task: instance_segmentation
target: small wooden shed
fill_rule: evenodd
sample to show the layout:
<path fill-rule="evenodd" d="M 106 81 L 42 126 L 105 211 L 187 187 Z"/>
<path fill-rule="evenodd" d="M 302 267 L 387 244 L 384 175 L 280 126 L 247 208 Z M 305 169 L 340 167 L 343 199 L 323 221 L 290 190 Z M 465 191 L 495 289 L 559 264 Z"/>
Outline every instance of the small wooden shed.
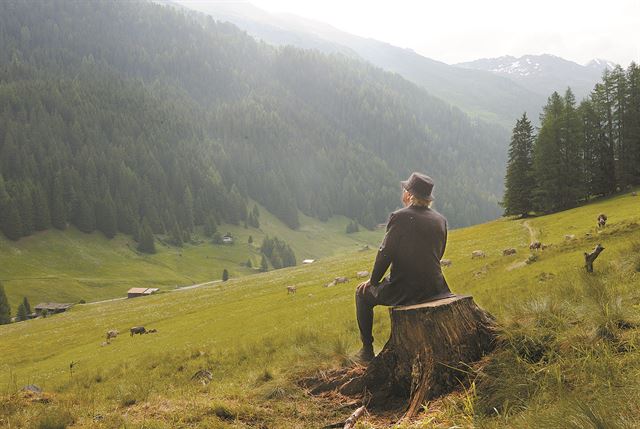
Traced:
<path fill-rule="evenodd" d="M 127 294 L 128 294 L 127 298 L 132 298 L 151 295 L 152 294 L 157 292 L 160 290 L 157 288 L 132 288 L 130 289 L 129 289 Z"/>

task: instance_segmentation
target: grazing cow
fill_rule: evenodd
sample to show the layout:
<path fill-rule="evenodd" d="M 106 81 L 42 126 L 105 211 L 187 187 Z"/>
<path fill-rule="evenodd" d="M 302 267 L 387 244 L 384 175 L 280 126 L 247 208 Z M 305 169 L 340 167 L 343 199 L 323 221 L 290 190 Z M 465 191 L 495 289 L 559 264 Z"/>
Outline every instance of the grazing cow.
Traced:
<path fill-rule="evenodd" d="M 565 240 L 568 241 L 572 241 L 576 239 L 576 236 L 573 234 L 569 234 L 565 235 Z"/>
<path fill-rule="evenodd" d="M 335 284 L 345 283 L 348 282 L 348 278 L 346 277 L 336 277 L 334 280 Z"/>
<path fill-rule="evenodd" d="M 159 332 L 156 330 L 158 329 L 152 328 L 154 329 L 148 329 L 150 330 L 146 331 L 146 334 L 151 334 Z"/>
<path fill-rule="evenodd" d="M 529 247 L 530 250 L 538 250 L 542 248 L 543 246 L 541 242 L 539 241 L 534 241 L 536 242 L 532 242 Z"/>
<path fill-rule="evenodd" d="M 482 258 L 486 257 L 486 255 L 484 251 L 480 250 L 474 250 L 472 253 L 472 259 L 478 258 Z"/>
<path fill-rule="evenodd" d="M 508 256 L 516 254 L 516 249 L 514 248 L 506 248 L 508 249 L 504 249 L 502 253 L 503 253 L 503 256 Z"/>
<path fill-rule="evenodd" d="M 597 224 L 598 228 L 604 228 L 606 225 L 607 220 L 607 216 L 604 214 L 600 214 L 597 219 Z"/>
<path fill-rule="evenodd" d="M 333 281 L 329 283 L 324 286 L 325 287 L 332 287 L 336 285 L 336 283 L 337 282 Z"/>
<path fill-rule="evenodd" d="M 367 271 L 359 271 L 356 274 L 358 279 L 359 278 L 364 278 L 369 277 L 370 273 Z"/>
<path fill-rule="evenodd" d="M 130 330 L 131 336 L 132 336 L 135 334 L 144 334 L 147 332 L 145 328 L 146 327 L 140 326 L 136 327 L 132 327 Z"/>
<path fill-rule="evenodd" d="M 631 196 L 638 196 L 638 193 L 634 191 L 634 192 L 631 193 Z"/>
<path fill-rule="evenodd" d="M 120 331 L 114 330 L 110 330 L 106 332 L 106 341 L 108 342 L 112 339 L 116 338 L 118 336 L 119 332 Z"/>
<path fill-rule="evenodd" d="M 452 263 L 451 259 L 441 259 L 440 264 L 444 267 L 448 267 L 452 265 Z"/>
<path fill-rule="evenodd" d="M 295 294 L 296 292 L 296 287 L 294 286 L 287 286 L 287 294 Z"/>

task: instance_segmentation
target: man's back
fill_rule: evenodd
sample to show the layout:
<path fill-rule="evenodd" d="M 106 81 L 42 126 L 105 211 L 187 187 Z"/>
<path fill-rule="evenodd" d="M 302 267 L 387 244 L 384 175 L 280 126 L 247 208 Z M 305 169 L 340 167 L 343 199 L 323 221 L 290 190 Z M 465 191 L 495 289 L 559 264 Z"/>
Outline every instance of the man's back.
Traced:
<path fill-rule="evenodd" d="M 430 208 L 413 205 L 392 213 L 387 228 L 387 233 L 378 253 L 371 278 L 371 284 L 375 286 L 379 283 L 381 298 L 393 305 L 403 305 L 421 302 L 450 295 L 450 291 L 441 271 L 440 260 L 444 253 L 447 237 L 447 225 L 444 217 Z M 389 280 L 380 282 L 390 263 L 391 271 Z"/>

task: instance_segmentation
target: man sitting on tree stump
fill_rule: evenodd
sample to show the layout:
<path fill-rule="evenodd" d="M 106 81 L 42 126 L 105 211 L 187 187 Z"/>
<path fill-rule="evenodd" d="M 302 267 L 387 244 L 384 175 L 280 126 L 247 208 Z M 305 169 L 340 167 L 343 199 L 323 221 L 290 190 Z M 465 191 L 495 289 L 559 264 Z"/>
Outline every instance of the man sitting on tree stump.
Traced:
<path fill-rule="evenodd" d="M 401 182 L 403 190 L 402 199 L 404 208 L 392 213 L 387 224 L 386 233 L 377 255 L 370 279 L 358 285 L 356 292 L 356 306 L 357 320 L 363 345 L 356 357 L 360 362 L 367 363 L 374 358 L 372 329 L 373 325 L 373 308 L 377 305 L 394 306 L 415 304 L 445 298 L 452 296 L 441 269 L 440 262 L 445 250 L 447 238 L 447 221 L 443 216 L 431 208 L 434 183 L 431 178 L 423 174 L 415 172 L 407 180 Z M 390 265 L 391 269 L 388 279 L 383 277 Z"/>

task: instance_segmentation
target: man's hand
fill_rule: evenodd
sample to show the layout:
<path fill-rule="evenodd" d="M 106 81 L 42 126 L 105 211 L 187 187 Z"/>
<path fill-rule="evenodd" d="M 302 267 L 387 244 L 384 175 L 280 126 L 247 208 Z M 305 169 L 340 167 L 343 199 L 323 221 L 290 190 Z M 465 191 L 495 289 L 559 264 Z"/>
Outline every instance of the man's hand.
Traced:
<path fill-rule="evenodd" d="M 370 279 L 366 281 L 361 283 L 358 285 L 356 290 L 357 294 L 362 295 L 366 292 L 367 288 L 371 287 L 370 280 Z"/>

